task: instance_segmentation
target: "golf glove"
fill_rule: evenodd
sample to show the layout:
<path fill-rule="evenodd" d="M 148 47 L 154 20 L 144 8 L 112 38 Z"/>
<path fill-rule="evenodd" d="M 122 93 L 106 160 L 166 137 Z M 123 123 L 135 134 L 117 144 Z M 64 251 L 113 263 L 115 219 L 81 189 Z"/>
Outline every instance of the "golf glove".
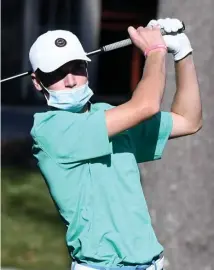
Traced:
<path fill-rule="evenodd" d="M 185 33 L 177 33 L 183 26 L 181 21 L 177 19 L 175 19 L 165 18 L 167 19 L 151 20 L 147 26 L 147 27 L 151 27 L 159 25 L 159 26 L 168 34 L 163 36 L 165 42 L 168 49 L 168 52 L 172 53 L 173 57 L 174 57 L 174 61 L 178 61 L 182 59 L 187 56 L 187 55 L 193 51 L 189 40 Z"/>

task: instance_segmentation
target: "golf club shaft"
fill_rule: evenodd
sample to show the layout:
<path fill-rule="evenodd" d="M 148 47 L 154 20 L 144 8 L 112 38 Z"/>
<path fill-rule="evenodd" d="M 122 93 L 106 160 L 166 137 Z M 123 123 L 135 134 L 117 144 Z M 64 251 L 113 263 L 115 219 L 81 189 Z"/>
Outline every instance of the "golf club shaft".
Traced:
<path fill-rule="evenodd" d="M 105 52 L 111 51 L 117 49 L 128 46 L 132 44 L 132 42 L 130 38 L 117 42 L 104 46 L 97 50 L 88 53 L 85 55 L 90 56 L 95 55 L 100 53 Z M 33 71 L 30 71 L 26 72 L 9 77 L 4 79 L 0 80 L 0 83 L 4 82 L 18 78 L 24 77 L 31 74 L 32 72 Z M 185 26 L 183 22 L 183 27 L 177 32 L 179 33 L 184 32 L 185 28 Z M 168 34 L 163 30 L 165 29 L 161 29 L 162 36 Z"/>
<path fill-rule="evenodd" d="M 132 44 L 131 39 L 127 39 L 117 42 L 104 46 L 97 50 L 90 52 L 85 55 L 89 56 L 92 56 L 100 53 L 109 51 L 124 47 Z M 30 71 L 26 72 L 9 77 L 1 80 L 0 79 L 0 83 L 4 82 L 18 78 L 24 77 L 31 74 L 32 72 L 33 71 Z"/>

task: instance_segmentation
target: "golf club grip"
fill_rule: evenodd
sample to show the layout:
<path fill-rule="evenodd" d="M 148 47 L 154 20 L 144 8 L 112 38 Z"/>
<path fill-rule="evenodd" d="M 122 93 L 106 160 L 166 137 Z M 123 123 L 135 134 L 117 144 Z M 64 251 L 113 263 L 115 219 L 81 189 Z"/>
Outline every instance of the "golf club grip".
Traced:
<path fill-rule="evenodd" d="M 124 47 L 128 46 L 132 44 L 132 42 L 130 38 L 117 42 L 113 43 L 102 47 L 102 51 L 106 52 L 109 51 Z M 180 29 L 175 33 L 172 34 L 174 34 L 181 33 L 185 31 L 185 25 L 183 21 L 182 23 L 182 28 Z M 164 37 L 164 35 L 170 34 L 172 33 L 167 33 L 162 27 L 161 29 L 161 33 Z"/>

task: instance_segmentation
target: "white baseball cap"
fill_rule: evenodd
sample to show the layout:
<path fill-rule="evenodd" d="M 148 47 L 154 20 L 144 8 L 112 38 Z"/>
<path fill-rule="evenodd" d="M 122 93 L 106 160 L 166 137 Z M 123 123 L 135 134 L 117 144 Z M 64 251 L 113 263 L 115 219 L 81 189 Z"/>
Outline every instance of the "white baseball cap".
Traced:
<path fill-rule="evenodd" d="M 80 60 L 91 61 L 86 55 L 86 53 L 83 48 L 79 40 L 76 35 L 69 31 L 63 30 L 55 30 L 53 31 L 49 31 L 39 36 L 32 46 L 29 52 L 29 58 L 33 71 L 35 71 L 39 68 L 41 71 L 46 73 L 51 72 L 57 69 L 61 66 L 70 61 L 75 60 Z"/>

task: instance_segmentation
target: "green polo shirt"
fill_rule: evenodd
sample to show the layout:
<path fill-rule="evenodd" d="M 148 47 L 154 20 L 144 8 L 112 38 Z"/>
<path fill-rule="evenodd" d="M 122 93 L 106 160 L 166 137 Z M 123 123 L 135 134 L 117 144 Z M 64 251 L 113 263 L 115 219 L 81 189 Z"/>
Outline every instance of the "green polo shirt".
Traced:
<path fill-rule="evenodd" d="M 36 113 L 34 117 L 34 125 L 30 133 L 34 140 L 33 153 L 38 161 L 38 165 L 50 191 L 52 197 L 67 227 L 66 241 L 70 253 L 73 258 L 84 263 L 106 266 L 137 265 L 151 261 L 153 257 L 162 252 L 163 248 L 159 243 L 155 235 L 142 189 L 140 179 L 140 174 L 137 163 L 160 159 L 172 128 L 172 119 L 170 113 L 162 112 L 145 121 L 134 128 L 125 131 L 109 139 L 105 119 L 105 110 L 111 108 L 109 104 L 102 103 L 92 104 L 89 112 L 81 113 L 72 113 L 68 111 L 57 110 L 40 113 Z"/>

